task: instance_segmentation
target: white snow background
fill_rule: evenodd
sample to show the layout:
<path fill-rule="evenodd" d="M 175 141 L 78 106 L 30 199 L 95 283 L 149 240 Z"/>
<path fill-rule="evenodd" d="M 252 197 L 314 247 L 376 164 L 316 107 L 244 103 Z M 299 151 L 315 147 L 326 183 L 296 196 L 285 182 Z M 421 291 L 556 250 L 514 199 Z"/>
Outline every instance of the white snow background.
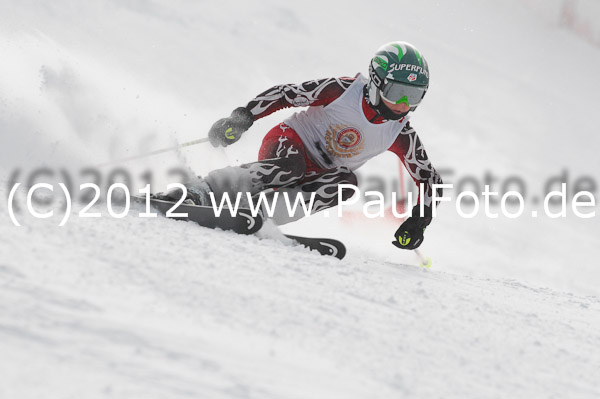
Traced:
<path fill-rule="evenodd" d="M 567 170 L 570 183 L 584 176 L 598 180 L 600 64 L 597 29 L 575 31 L 561 23 L 562 1 L 482 1 L 366 3 L 357 1 L 249 2 L 164 1 L 0 1 L 0 398 L 595 398 L 600 396 L 600 255 L 598 218 L 551 219 L 541 215 L 541 204 L 528 201 L 526 214 L 519 219 L 460 218 L 451 204 L 441 204 L 438 217 L 428 229 L 422 251 L 434 260 L 431 270 L 419 269 L 414 253 L 400 251 L 390 244 L 399 221 L 313 217 L 284 227 L 285 232 L 342 239 L 348 246 L 348 257 L 339 262 L 272 239 L 240 236 L 165 219 L 111 218 L 103 202 L 92 208 L 104 216 L 95 220 L 78 218 L 78 203 L 65 227 L 60 227 L 60 203 L 53 218 L 40 220 L 19 212 L 20 228 L 10 222 L 6 200 L 13 176 L 24 183 L 40 167 L 52 172 L 36 181 L 61 182 L 66 174 L 76 186 L 98 176 L 84 169 L 99 170 L 102 186 L 110 173 L 123 166 L 137 183 L 150 171 L 158 188 L 172 180 L 167 171 L 176 166 L 201 175 L 216 167 L 253 161 L 265 132 L 295 110 L 282 111 L 257 122 L 238 144 L 221 151 L 202 144 L 164 155 L 97 169 L 98 164 L 207 136 L 211 124 L 272 85 L 366 72 L 372 53 L 383 43 L 401 39 L 415 44 L 428 59 L 432 78 L 429 93 L 411 120 L 425 144 L 431 159 L 447 183 L 492 172 L 501 183 L 515 174 L 526 181 L 529 199 L 539 194 L 545 181 Z M 397 159 L 386 153 L 359 170 L 363 185 L 375 176 L 389 183 L 398 177 Z M 584 22 L 598 20 L 596 4 L 572 1 Z"/>

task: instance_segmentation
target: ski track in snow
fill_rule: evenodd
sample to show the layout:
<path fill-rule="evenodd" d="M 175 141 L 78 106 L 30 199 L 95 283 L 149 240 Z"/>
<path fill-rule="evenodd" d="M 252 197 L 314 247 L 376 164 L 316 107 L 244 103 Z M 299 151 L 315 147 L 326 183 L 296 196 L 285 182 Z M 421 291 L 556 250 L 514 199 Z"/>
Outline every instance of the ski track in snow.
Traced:
<path fill-rule="evenodd" d="M 525 286 L 517 281 L 473 278 L 353 256 L 339 261 L 271 240 L 205 229 L 188 222 L 141 219 L 132 215 L 119 220 L 106 217 L 96 220 L 73 218 L 65 228 L 56 230 L 57 220 L 24 219 L 24 227 L 3 232 L 5 248 L 12 248 L 15 255 L 0 262 L 0 335 L 2 386 L 1 397 L 38 398 L 45 392 L 61 392 L 61 397 L 94 397 L 306 398 L 311 397 L 471 397 L 475 391 L 479 397 L 593 397 L 600 394 L 597 379 L 600 362 L 600 299 Z M 31 240 L 45 245 L 29 246 Z"/>

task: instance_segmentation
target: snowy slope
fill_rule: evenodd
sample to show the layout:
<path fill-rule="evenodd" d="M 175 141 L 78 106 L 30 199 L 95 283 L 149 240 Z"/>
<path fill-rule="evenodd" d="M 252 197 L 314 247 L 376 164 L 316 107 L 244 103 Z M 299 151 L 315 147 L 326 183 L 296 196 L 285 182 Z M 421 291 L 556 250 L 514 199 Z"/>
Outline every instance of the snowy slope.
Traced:
<path fill-rule="evenodd" d="M 0 1 L 0 355 L 0 398 L 78 397 L 325 398 L 599 397 L 600 332 L 598 219 L 460 218 L 448 203 L 427 232 L 422 250 L 434 260 L 433 270 L 419 270 L 414 253 L 399 251 L 389 244 L 398 221 L 312 217 L 285 227 L 286 232 L 336 237 L 349 244 L 349 257 L 340 263 L 273 240 L 239 236 L 172 221 L 108 217 L 104 203 L 94 207 L 104 215 L 99 219 L 78 219 L 76 204 L 68 224 L 60 229 L 59 201 L 53 219 L 38 220 L 18 214 L 23 226 L 16 228 L 8 218 L 6 200 L 11 178 L 25 183 L 32 173 L 46 167 L 51 174 L 36 181 L 83 183 L 98 178 L 104 188 L 111 173 L 122 167 L 138 186 L 149 173 L 158 188 L 173 180 L 170 168 L 202 174 L 216 167 L 254 160 L 264 133 L 292 111 L 283 111 L 257 122 L 239 143 L 223 151 L 201 146 L 138 161 L 87 170 L 91 166 L 205 136 L 211 124 L 271 85 L 364 72 L 375 48 L 391 40 L 408 40 L 424 51 L 432 68 L 432 87 L 412 121 L 446 182 L 456 183 L 468 175 L 481 181 L 489 170 L 502 182 L 515 175 L 525 180 L 530 196 L 538 195 L 545 181 L 567 169 L 571 182 L 586 175 L 598 182 L 597 94 L 600 90 L 600 49 L 565 27 L 536 0 L 433 2 L 387 4 L 385 13 L 361 2 L 194 2 L 181 0 L 16 2 Z M 363 185 L 375 176 L 388 185 L 397 177 L 397 159 L 386 153 L 359 170 Z M 538 207 L 528 200 L 528 212 Z"/>
<path fill-rule="evenodd" d="M 0 265 L 2 283 L 0 325 L 2 355 L 0 398 L 38 398 L 50 391 L 58 397 L 231 398 L 249 397 L 266 398 L 513 397 L 597 397 L 600 393 L 597 378 L 600 361 L 600 299 L 525 286 L 514 280 L 479 279 L 356 257 L 341 262 L 267 240 L 204 229 L 189 223 L 131 217 L 124 219 L 77 220 L 58 232 L 52 223 L 36 224 L 36 229 L 17 229 L 4 244 L 19 250 Z M 44 242 L 32 248 L 26 242 Z"/>

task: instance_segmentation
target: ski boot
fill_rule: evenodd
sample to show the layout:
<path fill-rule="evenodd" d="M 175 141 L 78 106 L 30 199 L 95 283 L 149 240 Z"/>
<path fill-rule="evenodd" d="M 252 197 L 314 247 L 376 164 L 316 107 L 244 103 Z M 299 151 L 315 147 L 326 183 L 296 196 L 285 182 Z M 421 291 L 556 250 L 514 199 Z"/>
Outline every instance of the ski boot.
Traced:
<path fill-rule="evenodd" d="M 187 193 L 183 204 L 201 206 L 210 206 L 211 203 L 209 194 L 212 190 L 208 184 L 202 177 L 198 176 L 190 181 L 183 184 L 186 188 Z M 155 199 L 170 202 L 178 202 L 183 196 L 183 192 L 179 187 L 166 192 L 162 192 L 150 195 L 152 199 Z"/>

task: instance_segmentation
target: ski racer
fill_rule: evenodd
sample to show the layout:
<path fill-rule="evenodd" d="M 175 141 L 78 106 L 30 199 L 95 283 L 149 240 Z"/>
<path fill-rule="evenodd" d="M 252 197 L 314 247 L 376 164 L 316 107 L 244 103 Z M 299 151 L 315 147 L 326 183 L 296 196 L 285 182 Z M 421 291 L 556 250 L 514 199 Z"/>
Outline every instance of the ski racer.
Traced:
<path fill-rule="evenodd" d="M 415 110 L 427 92 L 429 81 L 429 72 L 426 60 L 413 45 L 405 42 L 392 42 L 381 47 L 375 54 L 369 66 L 369 79 L 358 73 L 354 78 L 331 78 L 309 81 L 298 85 L 290 84 L 277 85 L 258 95 L 245 106 L 234 109 L 230 116 L 214 123 L 209 132 L 209 139 L 213 146 L 228 146 L 238 141 L 256 120 L 287 107 L 309 107 L 298 112 L 271 129 L 264 138 L 258 154 L 258 161 L 234 167 L 228 167 L 210 172 L 205 178 L 199 177 L 185 184 L 187 191 L 186 201 L 198 205 L 211 205 L 209 193 L 213 193 L 218 204 L 225 192 L 233 199 L 237 193 L 249 193 L 253 196 L 268 189 L 287 190 L 293 199 L 298 192 L 304 194 L 316 193 L 311 214 L 338 205 L 338 184 L 357 184 L 357 178 L 353 171 L 375 156 L 387 150 L 396 154 L 417 184 L 423 183 L 424 191 L 419 193 L 419 201 L 424 201 L 424 213 L 420 212 L 419 203 L 414 207 L 411 216 L 403 222 L 395 233 L 394 246 L 405 249 L 415 249 L 422 243 L 425 229 L 431 222 L 433 184 L 441 184 L 441 178 L 431 164 L 420 139 L 409 123 L 409 113 Z M 179 200 L 183 193 L 177 189 L 170 192 L 157 194 L 155 198 L 172 201 Z M 279 213 L 274 217 L 276 224 L 283 224 L 299 218 Z M 344 201 L 352 196 L 354 190 L 344 190 L 341 196 Z"/>

